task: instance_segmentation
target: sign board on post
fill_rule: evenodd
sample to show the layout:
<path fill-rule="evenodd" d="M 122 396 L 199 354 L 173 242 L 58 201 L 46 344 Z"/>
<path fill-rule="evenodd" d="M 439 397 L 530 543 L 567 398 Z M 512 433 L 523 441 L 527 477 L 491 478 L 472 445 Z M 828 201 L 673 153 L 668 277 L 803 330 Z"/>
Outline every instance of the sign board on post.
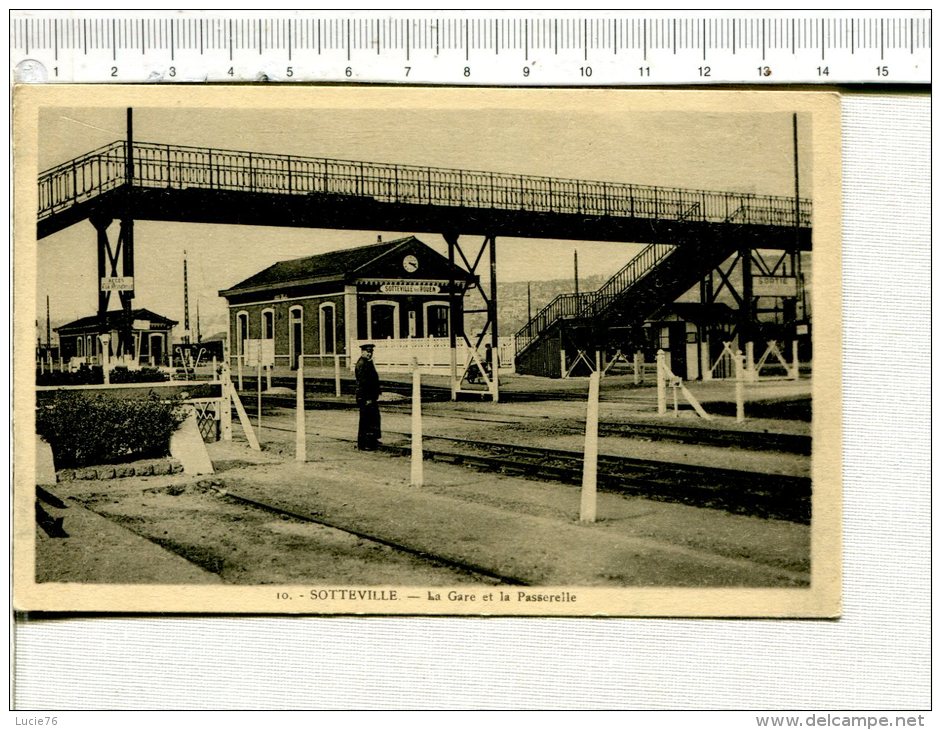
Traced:
<path fill-rule="evenodd" d="M 100 291 L 134 291 L 134 277 L 130 276 L 113 276 L 111 277 L 100 277 Z"/>
<path fill-rule="evenodd" d="M 274 339 L 246 339 L 244 342 L 244 364 L 247 366 L 273 366 L 275 361 L 274 344 Z"/>
<path fill-rule="evenodd" d="M 753 292 L 755 296 L 797 297 L 797 288 L 797 281 L 796 277 L 783 276 L 753 276 Z"/>

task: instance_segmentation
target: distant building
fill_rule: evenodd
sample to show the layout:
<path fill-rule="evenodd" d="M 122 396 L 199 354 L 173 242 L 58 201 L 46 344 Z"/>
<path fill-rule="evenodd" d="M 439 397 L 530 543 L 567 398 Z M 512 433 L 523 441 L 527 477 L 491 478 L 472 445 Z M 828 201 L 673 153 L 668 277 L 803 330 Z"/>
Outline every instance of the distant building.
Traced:
<path fill-rule="evenodd" d="M 118 342 L 124 314 L 123 310 L 108 311 L 103 318 L 95 315 L 82 318 L 54 328 L 58 335 L 63 361 L 72 364 L 100 364 L 101 348 L 100 335 L 111 334 L 111 356 L 128 356 L 141 363 L 155 366 L 168 364 L 172 329 L 178 322 L 143 308 L 131 310 L 132 325 L 131 329 L 135 351 L 131 353 L 116 353 L 113 344 Z"/>
<path fill-rule="evenodd" d="M 456 335 L 463 335 L 463 295 L 473 277 L 413 236 L 401 239 L 279 262 L 219 293 L 228 303 L 233 358 L 246 352 L 246 340 L 274 340 L 275 366 L 296 368 L 298 356 L 358 355 L 358 342 L 366 340 L 391 346 L 400 341 L 416 340 L 445 342 L 449 339 L 451 286 L 453 281 Z"/>

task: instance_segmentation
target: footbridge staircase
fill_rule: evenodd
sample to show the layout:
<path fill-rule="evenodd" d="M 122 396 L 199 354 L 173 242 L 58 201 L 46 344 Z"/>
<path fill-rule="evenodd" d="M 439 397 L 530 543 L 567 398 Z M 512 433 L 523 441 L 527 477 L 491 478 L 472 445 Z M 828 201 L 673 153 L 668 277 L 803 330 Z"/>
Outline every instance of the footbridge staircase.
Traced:
<path fill-rule="evenodd" d="M 591 342 L 590 348 L 604 347 L 612 330 L 637 333 L 645 320 L 686 292 L 741 248 L 759 248 L 764 246 L 759 227 L 752 225 L 756 220 L 763 222 L 775 221 L 787 212 L 765 198 L 760 205 L 741 204 L 718 224 L 699 228 L 695 237 L 668 243 L 658 242 L 647 245 L 596 291 L 560 294 L 553 299 L 516 333 L 516 369 L 518 373 L 562 376 L 562 351 L 567 337 L 585 340 Z M 699 206 L 695 205 L 677 219 L 699 216 Z M 809 225 L 809 221 L 802 216 L 810 210 L 801 210 L 802 224 Z M 793 222 L 794 210 L 791 206 L 790 215 Z"/>

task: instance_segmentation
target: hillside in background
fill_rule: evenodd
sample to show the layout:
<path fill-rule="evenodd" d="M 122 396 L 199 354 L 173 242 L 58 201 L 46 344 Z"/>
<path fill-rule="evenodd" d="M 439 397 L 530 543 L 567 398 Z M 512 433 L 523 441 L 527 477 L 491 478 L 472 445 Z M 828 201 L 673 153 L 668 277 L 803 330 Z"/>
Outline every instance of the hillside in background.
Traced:
<path fill-rule="evenodd" d="M 498 302 L 499 332 L 502 337 L 512 336 L 528 321 L 527 310 L 527 282 L 498 282 Z M 529 282 L 531 301 L 531 311 L 534 316 L 554 298 L 561 293 L 574 293 L 574 281 L 570 278 Z M 581 292 L 593 291 L 602 285 L 608 278 L 602 275 L 580 277 L 579 288 Z M 466 318 L 468 332 L 474 332 L 480 325 L 470 315 Z"/>

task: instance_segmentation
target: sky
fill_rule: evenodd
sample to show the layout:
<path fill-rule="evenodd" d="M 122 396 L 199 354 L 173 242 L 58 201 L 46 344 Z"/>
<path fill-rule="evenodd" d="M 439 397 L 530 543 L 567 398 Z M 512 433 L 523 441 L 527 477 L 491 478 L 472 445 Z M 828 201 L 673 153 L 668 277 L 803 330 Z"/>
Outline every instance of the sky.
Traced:
<path fill-rule="evenodd" d="M 134 138 L 139 141 L 321 157 L 611 181 L 637 184 L 793 196 L 794 180 L 791 113 L 785 112 L 722 112 L 632 111 L 599 104 L 577 109 L 377 107 L 232 109 L 187 106 L 184 94 L 176 104 L 134 109 Z M 145 307 L 183 323 L 183 256 L 188 258 L 191 318 L 195 319 L 198 300 L 203 334 L 225 329 L 226 308 L 217 293 L 279 260 L 344 248 L 410 235 L 411 231 L 342 231 L 137 221 L 135 225 L 136 307 Z M 92 314 L 97 307 L 95 233 L 90 223 L 85 221 L 37 242 L 37 315 L 44 323 L 47 294 L 54 324 Z M 577 249 L 580 275 L 612 275 L 641 248 L 637 244 L 498 238 L 497 273 L 500 281 L 546 280 L 573 277 L 573 252 Z M 40 110 L 38 161 L 40 171 L 126 136 L 126 106 L 102 108 L 50 107 Z M 799 116 L 801 197 L 812 195 L 810 148 L 812 132 L 809 117 Z M 418 234 L 420 239 L 443 253 L 447 250 L 439 235 Z"/>

